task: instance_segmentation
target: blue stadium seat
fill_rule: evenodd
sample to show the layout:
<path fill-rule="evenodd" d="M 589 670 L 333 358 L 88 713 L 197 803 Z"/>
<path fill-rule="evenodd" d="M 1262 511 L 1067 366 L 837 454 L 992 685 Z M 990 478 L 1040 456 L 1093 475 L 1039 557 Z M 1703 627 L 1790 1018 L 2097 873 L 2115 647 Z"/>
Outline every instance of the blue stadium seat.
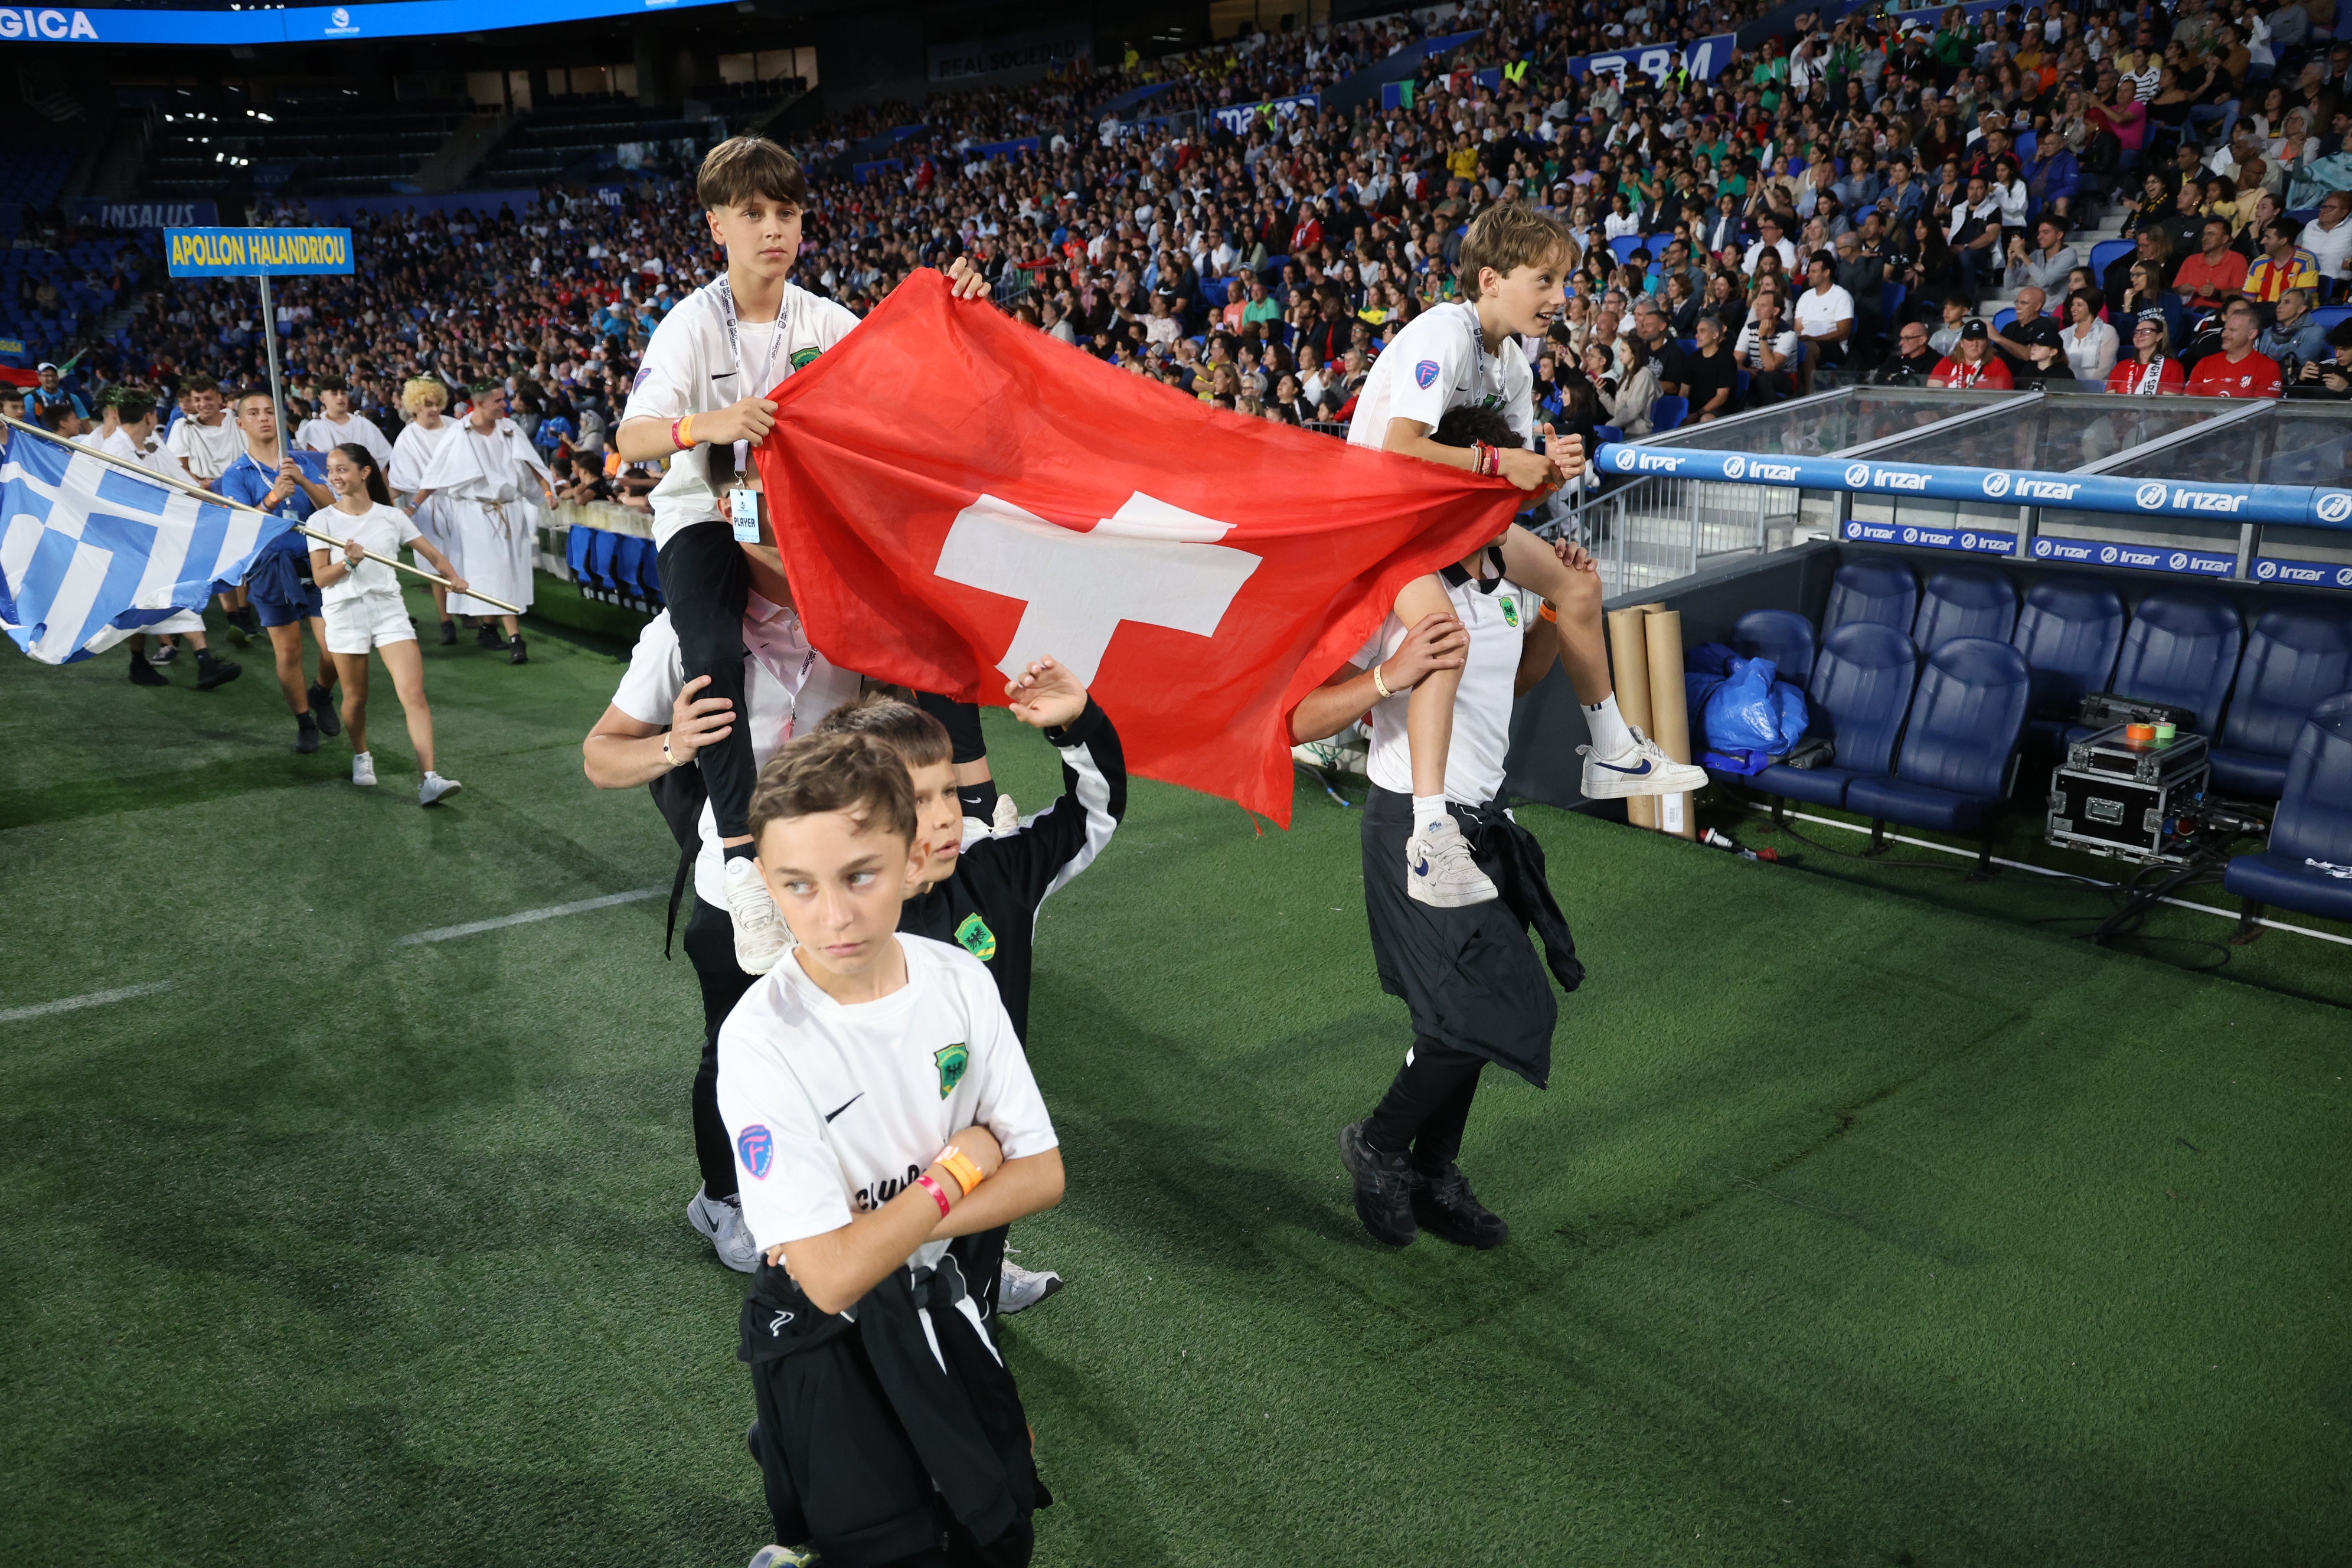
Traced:
<path fill-rule="evenodd" d="M 2079 714 L 2081 700 L 2088 691 L 2106 689 L 2128 619 L 2120 595 L 2108 584 L 2087 580 L 2053 579 L 2037 584 L 2027 594 L 2011 640 L 2026 661 L 2030 672 L 2029 730 L 2038 742 L 2054 745 Z"/>
<path fill-rule="evenodd" d="M 1654 399 L 1650 413 L 1654 434 L 1664 434 L 1680 426 L 1688 416 L 1689 405 L 1687 399 L 1675 395 L 1663 395 Z"/>
<path fill-rule="evenodd" d="M 1984 638 L 1958 638 L 1945 644 L 1927 658 L 1893 777 L 1857 777 L 1847 789 L 1846 808 L 1874 819 L 1874 841 L 1883 820 L 1959 834 L 1975 833 L 2007 794 L 2007 771 L 2025 718 L 2030 681 L 2023 657 L 2009 644 Z M 1989 866 L 1989 842 L 1979 855 L 1979 870 Z"/>
<path fill-rule="evenodd" d="M 1850 621 L 1867 621 L 1887 626 L 1907 636 L 1915 619 L 1917 596 L 1916 582 L 1908 564 L 1897 557 L 1866 554 L 1848 561 L 1836 572 L 1822 624 L 1825 639 L 1829 631 Z"/>
<path fill-rule="evenodd" d="M 1994 313 L 1990 321 L 1991 331 L 1996 334 L 2005 334 L 2010 328 L 2015 324 L 2017 314 L 2013 308 L 2005 307 Z"/>
<path fill-rule="evenodd" d="M 1744 614 L 1732 628 L 1728 643 L 1744 657 L 1770 658 L 1777 668 L 1779 678 L 1802 689 L 1811 681 L 1817 643 L 1811 625 L 1804 616 L 1785 610 L 1759 609 Z"/>
<path fill-rule="evenodd" d="M 2108 268 L 2120 258 L 2136 251 L 2137 242 L 2132 238 L 2115 238 L 2097 242 L 2092 246 L 2089 258 L 2089 268 L 2095 279 L 2104 279 Z"/>
<path fill-rule="evenodd" d="M 2284 788 L 2288 755 L 2307 715 L 2319 700 L 2352 688 L 2352 622 L 2337 608 L 2291 605 L 2270 609 L 2258 619 L 2247 642 L 2226 723 L 2210 754 L 2213 784 L 2228 792 L 2276 798 Z"/>
<path fill-rule="evenodd" d="M 566 550 L 567 563 L 576 584 L 590 583 L 590 558 L 594 538 L 600 531 L 574 524 L 568 529 Z"/>
<path fill-rule="evenodd" d="M 2242 640 L 2242 622 L 2234 606 L 2218 595 L 2200 589 L 2159 590 L 2143 597 L 2125 635 L 2109 689 L 2122 696 L 2189 710 L 2195 716 L 2193 729 L 2210 736 L 2215 731 L 2237 666 Z M 2079 726 L 2068 730 L 2065 741 L 2069 745 L 2090 731 Z"/>
<path fill-rule="evenodd" d="M 1890 282 L 1883 285 L 1881 294 L 1881 320 L 1886 323 L 1891 333 L 1892 324 L 1901 321 L 1900 313 L 1908 291 L 1903 284 Z"/>
<path fill-rule="evenodd" d="M 1647 237 L 1645 243 L 1654 258 L 1662 258 L 1665 249 L 1676 237 L 1672 232 L 1654 233 Z"/>
<path fill-rule="evenodd" d="M 1633 251 L 1644 247 L 1645 241 L 1640 236 L 1622 236 L 1608 241 L 1609 247 L 1619 264 L 1630 264 Z"/>
<path fill-rule="evenodd" d="M 1982 566 L 1958 565 L 1933 571 L 1926 582 L 1912 629 L 1914 640 L 1924 655 L 1932 653 L 1944 643 L 1960 637 L 1981 637 L 2006 643 L 2011 638 L 2017 611 L 2016 590 L 2003 573 Z"/>
<path fill-rule="evenodd" d="M 2347 319 L 2352 319 L 2352 305 L 2334 305 L 2316 308 L 2311 313 L 2315 324 L 2324 329 L 2329 329 Z"/>
<path fill-rule="evenodd" d="M 595 531 L 590 556 L 590 567 L 595 585 L 605 592 L 622 592 L 615 570 L 615 563 L 621 535 L 600 530 Z"/>
<path fill-rule="evenodd" d="M 1834 764 L 1803 770 L 1775 763 L 1753 776 L 1755 786 L 1774 797 L 1776 817 L 1780 796 L 1827 805 L 1843 805 L 1850 782 L 1887 773 L 1909 704 L 1917 668 L 1916 651 L 1905 632 L 1875 622 L 1857 620 L 1834 627 L 1822 637 L 1809 687 L 1809 739 L 1828 739 L 1835 744 Z"/>
<path fill-rule="evenodd" d="M 613 563 L 613 575 L 622 593 L 640 598 L 647 597 L 640 574 L 642 563 L 651 548 L 649 541 L 630 535 L 620 535 L 617 539 Z"/>
<path fill-rule="evenodd" d="M 2338 878 L 2305 863 L 2314 860 L 2338 867 L 2352 866 L 2352 690 L 2317 702 L 2302 726 L 2287 761 L 2280 802 L 2266 850 L 2232 858 L 2225 873 L 2224 889 L 2246 900 L 2247 927 L 2266 903 L 2326 918 L 2352 921 L 2352 879 Z"/>
<path fill-rule="evenodd" d="M 638 578 L 648 600 L 666 605 L 667 601 L 660 579 L 657 549 L 647 540 L 638 565 Z"/>

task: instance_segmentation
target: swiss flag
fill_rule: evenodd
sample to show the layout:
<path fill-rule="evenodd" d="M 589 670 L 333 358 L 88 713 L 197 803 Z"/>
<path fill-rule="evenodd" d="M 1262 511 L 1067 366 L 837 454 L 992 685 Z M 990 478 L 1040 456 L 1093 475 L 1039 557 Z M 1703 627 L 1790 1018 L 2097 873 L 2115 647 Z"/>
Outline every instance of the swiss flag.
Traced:
<path fill-rule="evenodd" d="M 1135 773 L 1223 795 L 1287 826 L 1292 796 L 1287 717 L 1296 703 L 1364 643 L 1408 580 L 1461 558 L 1507 527 L 1523 497 L 1507 483 L 1225 412 L 1094 359 L 976 301 L 955 301 L 939 272 L 917 271 L 835 349 L 782 384 L 776 428 L 756 456 L 788 574 L 812 643 L 838 665 L 885 680 L 988 704 L 1001 703 L 1003 676 L 1048 653 L 1074 670 L 1116 722 Z"/>

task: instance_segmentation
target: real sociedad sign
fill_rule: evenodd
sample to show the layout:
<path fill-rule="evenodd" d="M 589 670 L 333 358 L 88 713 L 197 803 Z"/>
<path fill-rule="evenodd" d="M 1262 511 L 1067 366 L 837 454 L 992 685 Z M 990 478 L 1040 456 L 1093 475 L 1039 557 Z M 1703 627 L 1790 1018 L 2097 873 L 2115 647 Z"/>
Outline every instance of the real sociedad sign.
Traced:
<path fill-rule="evenodd" d="M 1601 446 L 1594 460 L 1601 472 L 1612 475 L 1670 475 L 1688 479 L 1755 483 L 1872 494 L 2136 515 L 2225 519 L 2231 521 L 2312 526 L 2352 532 L 2352 489 L 2267 484 L 2240 485 L 1935 465 L 1920 465 L 1794 456 L 1760 458 L 1751 455 L 1614 443 Z"/>
<path fill-rule="evenodd" d="M 1570 58 L 1565 68 L 1572 80 L 1587 71 L 1603 79 L 1639 70 L 1661 81 L 1679 61 L 1694 79 L 1710 80 L 1729 67 L 1736 47 L 1737 35 L 1726 34 L 1701 38 L 1682 49 L 1671 45 L 1650 45 Z"/>

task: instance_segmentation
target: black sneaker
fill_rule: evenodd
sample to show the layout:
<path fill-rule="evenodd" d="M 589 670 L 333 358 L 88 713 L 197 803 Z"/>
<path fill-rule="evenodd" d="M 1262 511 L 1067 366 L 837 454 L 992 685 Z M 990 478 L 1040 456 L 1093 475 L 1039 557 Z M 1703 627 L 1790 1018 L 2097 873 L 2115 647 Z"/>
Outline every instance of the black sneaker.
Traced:
<path fill-rule="evenodd" d="M 265 637 L 265 633 L 258 621 L 257 610 L 249 605 L 226 616 L 233 635 L 237 635 L 240 646 L 245 646 L 246 639 Z"/>
<path fill-rule="evenodd" d="M 1418 1236 L 1412 1196 L 1413 1175 L 1406 1156 L 1383 1154 L 1374 1150 L 1364 1141 L 1364 1121 L 1343 1128 L 1339 1138 L 1341 1161 L 1353 1180 L 1355 1207 L 1360 1222 L 1375 1239 L 1395 1247 L 1410 1245 Z"/>
<path fill-rule="evenodd" d="M 529 661 L 524 638 L 518 633 L 511 640 L 509 646 L 509 664 L 514 665 L 523 665 Z"/>
<path fill-rule="evenodd" d="M 210 690 L 237 679 L 242 673 L 241 664 L 220 658 L 208 648 L 197 650 L 196 656 L 198 674 L 195 686 L 198 690 Z"/>
<path fill-rule="evenodd" d="M 1412 1174 L 1411 1209 L 1422 1227 L 1447 1241 L 1482 1250 L 1501 1246 L 1508 1237 L 1508 1224 L 1480 1204 L 1458 1167 L 1449 1163 L 1443 1172 L 1433 1176 L 1416 1172 Z"/>
<path fill-rule="evenodd" d="M 298 737 L 294 749 L 298 754 L 314 754 L 320 747 L 320 732 L 314 717 L 310 713 L 298 715 Z"/>
<path fill-rule="evenodd" d="M 454 646 L 457 640 L 456 625 L 454 620 L 445 618 L 439 622 L 438 644 L 445 647 Z"/>
<path fill-rule="evenodd" d="M 337 736 L 341 732 L 342 725 L 327 689 L 315 683 L 309 687 L 307 695 L 311 712 L 321 733 L 329 739 Z"/>
<path fill-rule="evenodd" d="M 497 651 L 507 647 L 509 642 L 494 621 L 485 618 L 478 623 L 477 628 L 477 642 L 478 647 L 486 650 Z"/>
<path fill-rule="evenodd" d="M 133 648 L 131 658 L 130 679 L 132 684 L 152 687 L 165 686 L 171 683 L 160 670 L 153 668 L 142 649 Z"/>

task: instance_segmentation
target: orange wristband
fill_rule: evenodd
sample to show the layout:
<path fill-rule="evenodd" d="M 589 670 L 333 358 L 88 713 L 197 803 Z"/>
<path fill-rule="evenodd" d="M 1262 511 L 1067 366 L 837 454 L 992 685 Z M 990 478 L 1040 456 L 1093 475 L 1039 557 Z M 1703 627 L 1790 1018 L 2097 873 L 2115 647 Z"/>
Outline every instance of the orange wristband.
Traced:
<path fill-rule="evenodd" d="M 672 430 L 672 439 L 677 449 L 683 450 L 696 445 L 691 430 L 693 415 L 689 414 L 673 422 Z"/>
<path fill-rule="evenodd" d="M 1539 617 L 1544 621 L 1556 624 L 1558 620 L 1557 607 L 1548 598 L 1539 602 Z"/>
<path fill-rule="evenodd" d="M 957 1146 L 950 1145 L 935 1159 L 934 1164 L 947 1171 L 956 1181 L 966 1196 L 982 1182 L 983 1174 L 975 1163 Z"/>

